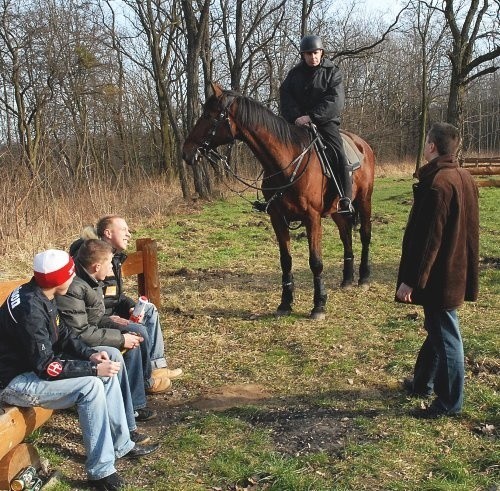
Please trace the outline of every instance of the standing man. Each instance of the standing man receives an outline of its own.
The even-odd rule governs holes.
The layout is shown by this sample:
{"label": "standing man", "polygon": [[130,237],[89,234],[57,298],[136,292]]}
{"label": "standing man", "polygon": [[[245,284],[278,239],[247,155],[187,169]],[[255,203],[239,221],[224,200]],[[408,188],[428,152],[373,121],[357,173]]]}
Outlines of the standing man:
{"label": "standing man", "polygon": [[[116,323],[125,327],[130,324],[129,318],[136,301],[126,295],[123,290],[122,272],[121,268],[127,257],[126,252],[131,236],[126,220],[116,215],[108,215],[101,218],[92,232],[85,228],[85,238],[98,238],[113,246],[113,257],[112,262],[113,276],[107,276],[103,282],[104,301],[106,309],[105,313]],[[148,303],[143,318],[139,327],[130,326],[130,330],[134,330],[144,338],[144,343],[149,346],[151,366],[152,370],[150,382],[146,382],[146,391],[151,394],[166,392],[171,385],[171,380],[182,376],[182,369],[168,369],[166,360],[163,335],[159,319],[158,311],[154,304]],[[70,254],[74,256],[83,242],[83,238],[74,242],[70,249]]]}
{"label": "standing man", "polygon": [[316,35],[307,35],[300,41],[300,48],[301,62],[291,69],[280,88],[280,108],[282,115],[289,123],[302,126],[314,123],[326,146],[327,157],[336,172],[342,195],[339,204],[338,212],[352,214],[353,210],[351,202],[352,196],[352,178],[348,162],[345,155],[340,130],[341,113],[344,107],[345,96],[341,70],[332,61],[324,57],[324,48],[321,38]]}
{"label": "standing man", "polygon": [[428,163],[420,168],[418,174],[419,182],[414,185],[414,202],[403,239],[402,252],[397,285],[396,301],[421,305],[424,309],[424,327],[428,334],[418,355],[412,379],[405,379],[405,387],[414,396],[428,396],[434,391],[436,398],[428,408],[415,411],[414,416],[424,418],[459,415],[463,404],[464,374],[464,353],[457,315],[457,309],[464,301],[475,301],[478,295],[479,227],[478,190],[470,174],[465,170],[459,167],[455,155],[459,145],[459,134],[455,127],[446,123],[435,123],[429,130],[426,140],[424,155]]}
{"label": "standing man", "polygon": [[110,359],[108,353],[90,348],[74,336],[64,324],[59,322],[55,297],[66,293],[75,275],[73,259],[65,252],[58,250],[47,250],[36,255],[34,259],[34,276],[31,281],[14,290],[0,308],[0,395],[0,402],[23,407],[40,406],[49,409],[66,409],[76,404],[87,457],[86,469],[91,485],[100,490],[116,491],[126,486],[114,467],[116,457],[140,457],[156,450],[158,445],[138,446],[131,440],[120,387],[117,375],[120,369],[120,363]]}

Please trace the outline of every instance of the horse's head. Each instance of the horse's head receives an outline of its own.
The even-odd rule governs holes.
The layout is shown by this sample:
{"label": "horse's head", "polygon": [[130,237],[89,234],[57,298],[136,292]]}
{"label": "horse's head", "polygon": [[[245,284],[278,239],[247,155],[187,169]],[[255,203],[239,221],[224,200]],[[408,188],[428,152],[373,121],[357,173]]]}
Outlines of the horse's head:
{"label": "horse's head", "polygon": [[194,164],[202,154],[209,157],[212,150],[221,145],[233,142],[235,138],[235,131],[229,112],[235,96],[227,93],[217,84],[211,83],[212,92],[209,96],[204,105],[202,114],[185,140],[182,151],[183,159],[190,165]]}

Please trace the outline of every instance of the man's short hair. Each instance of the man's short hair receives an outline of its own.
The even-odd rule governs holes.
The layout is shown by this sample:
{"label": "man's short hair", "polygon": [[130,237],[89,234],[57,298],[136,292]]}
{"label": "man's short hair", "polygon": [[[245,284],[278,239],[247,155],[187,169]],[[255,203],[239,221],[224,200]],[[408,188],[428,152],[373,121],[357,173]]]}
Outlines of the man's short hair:
{"label": "man's short hair", "polygon": [[112,246],[106,242],[99,239],[90,239],[83,242],[83,243],[78,250],[77,259],[84,268],[89,268],[92,264],[101,263],[113,252]]}
{"label": "man's short hair", "polygon": [[454,155],[459,147],[460,141],[460,137],[458,129],[449,123],[439,122],[433,124],[430,129],[427,136],[429,142],[436,144],[436,149],[439,155]]}
{"label": "man's short hair", "polygon": [[122,218],[118,215],[106,215],[99,220],[96,226],[96,231],[99,238],[103,238],[104,236],[104,231],[109,228],[115,219]]}

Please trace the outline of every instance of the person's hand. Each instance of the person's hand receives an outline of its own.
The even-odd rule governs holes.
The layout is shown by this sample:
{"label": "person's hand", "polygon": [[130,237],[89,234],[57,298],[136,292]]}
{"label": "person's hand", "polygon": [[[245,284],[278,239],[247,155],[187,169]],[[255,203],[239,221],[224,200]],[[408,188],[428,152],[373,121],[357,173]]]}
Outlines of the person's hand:
{"label": "person's hand", "polygon": [[140,344],[144,339],[144,338],[140,336],[135,333],[126,333],[124,334],[123,334],[125,341],[123,347],[124,348],[129,349],[133,349],[139,346]]}
{"label": "person's hand", "polygon": [[109,355],[106,351],[100,351],[100,352],[92,354],[89,359],[97,364],[101,363],[102,362],[110,360]]}
{"label": "person's hand", "polygon": [[401,283],[396,293],[396,295],[397,299],[403,302],[407,303],[411,303],[412,301],[412,296],[413,288],[409,286],[404,283]]}
{"label": "person's hand", "polygon": [[121,363],[116,361],[108,360],[103,361],[97,365],[97,375],[103,377],[112,377],[116,375],[119,371],[121,367]]}
{"label": "person's hand", "polygon": [[109,318],[114,322],[117,324],[124,326],[128,325],[131,322],[128,320],[116,315],[111,315]]}
{"label": "person's hand", "polygon": [[311,119],[308,115],[304,115],[299,117],[295,120],[295,125],[301,126],[310,124],[311,123],[312,123]]}

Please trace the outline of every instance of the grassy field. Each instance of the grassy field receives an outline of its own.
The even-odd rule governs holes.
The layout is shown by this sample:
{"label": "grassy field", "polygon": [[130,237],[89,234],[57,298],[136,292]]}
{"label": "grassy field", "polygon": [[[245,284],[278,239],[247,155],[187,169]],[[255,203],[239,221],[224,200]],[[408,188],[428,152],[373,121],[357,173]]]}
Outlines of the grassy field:
{"label": "grassy field", "polygon": [[[235,197],[201,206],[196,212],[169,217],[156,229],[137,229],[136,236],[157,238],[160,248],[163,322],[171,365],[184,368],[185,378],[175,382],[173,393],[150,400],[161,413],[161,418],[142,427],[163,443],[161,453],[137,463],[119,463],[120,472],[138,489],[183,491],[210,490],[406,490],[495,490],[500,484],[499,399],[500,347],[499,335],[500,188],[481,188],[481,291],[478,303],[464,305],[459,312],[466,353],[466,399],[462,418],[420,422],[408,413],[422,401],[406,398],[399,381],[411,373],[416,354],[424,337],[421,308],[393,303],[401,240],[411,202],[411,179],[378,178],[374,198],[372,261],[372,282],[368,292],[357,288],[340,290],[342,255],[338,234],[332,222],[324,220],[324,275],[329,294],[326,321],[312,321],[307,318],[312,305],[312,278],[308,267],[307,242],[303,237],[293,241],[296,299],[291,317],[275,318],[273,314],[280,300],[280,275],[277,244],[267,216],[252,211],[245,200]],[[49,442],[58,429],[50,426],[40,433],[39,444],[54,465],[66,468],[65,474],[71,477],[72,464],[65,462],[64,450],[55,451]],[[60,490],[76,488],[70,481],[57,486]],[[357,256],[360,251],[359,237],[355,239]]]}

